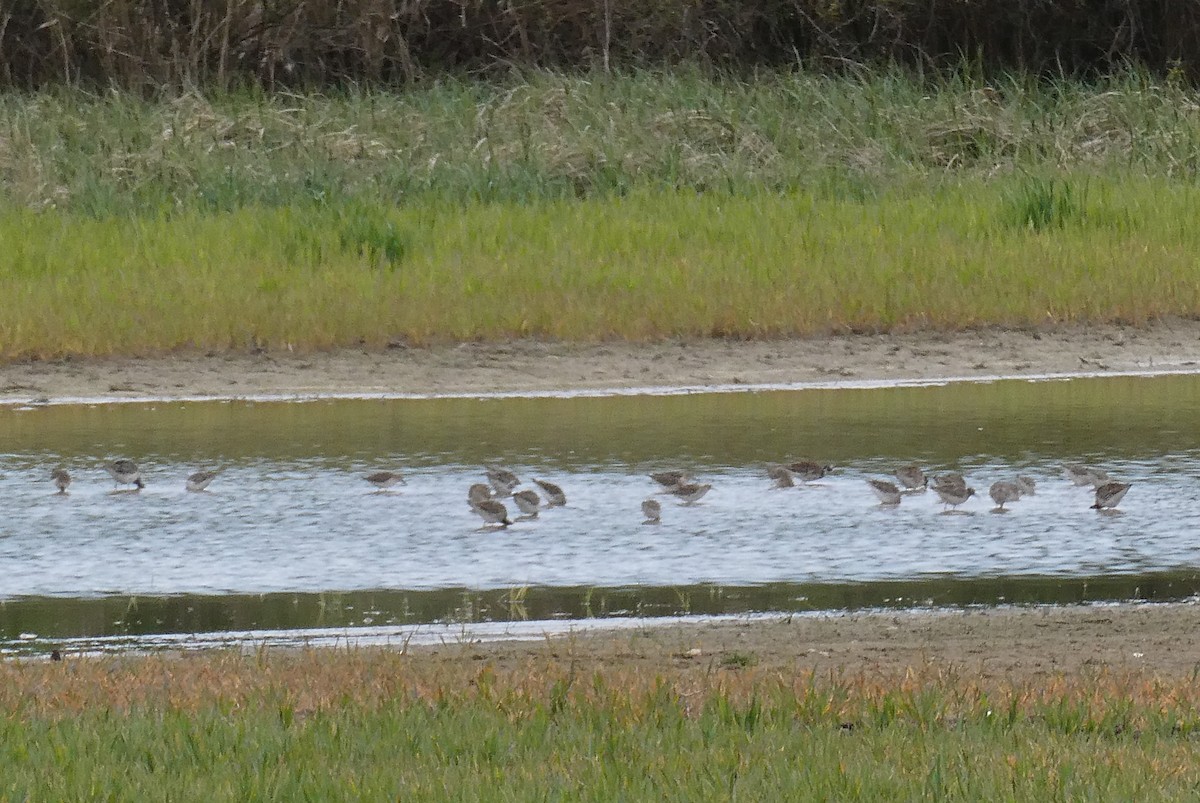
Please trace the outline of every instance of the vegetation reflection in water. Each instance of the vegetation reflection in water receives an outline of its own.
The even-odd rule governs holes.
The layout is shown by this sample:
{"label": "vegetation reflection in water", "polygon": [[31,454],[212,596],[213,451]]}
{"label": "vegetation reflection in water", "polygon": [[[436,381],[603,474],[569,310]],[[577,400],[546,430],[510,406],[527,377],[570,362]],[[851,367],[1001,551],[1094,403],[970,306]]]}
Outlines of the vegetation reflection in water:
{"label": "vegetation reflection in water", "polygon": [[728,467],[793,454],[819,455],[842,466],[869,457],[949,463],[974,454],[1016,460],[1034,451],[1054,456],[1153,457],[1200,448],[1200,430],[1193,425],[1200,410],[1200,376],[1187,375],[1031,382],[1018,380],[882,389],[836,389],[652,396],[312,401],[308,402],[205,402],[0,408],[5,457],[22,469],[54,462],[99,464],[101,457],[117,453],[186,462],[243,461],[265,464],[302,459],[324,461],[333,467],[395,455],[430,468],[446,463],[475,464],[493,460],[541,463],[583,469],[590,465],[684,463]]}
{"label": "vegetation reflection in water", "polygon": [[[357,625],[366,621],[407,623],[477,616],[504,619],[505,603],[535,618],[584,616],[610,614],[795,610],[794,596],[820,608],[886,604],[891,597],[944,603],[1187,596],[1200,548],[1189,535],[1200,521],[1199,377],[1182,376],[1038,382],[1015,381],[881,390],[820,390],[609,398],[380,400],[294,403],[214,402],[0,408],[0,490],[7,500],[0,545],[0,632],[52,634]],[[909,459],[938,470],[963,469],[984,497],[988,482],[1019,470],[1039,477],[1039,493],[1002,517],[985,515],[989,504],[973,499],[974,515],[942,517],[931,495],[906,499],[897,512],[880,511],[863,481]],[[466,482],[493,461],[562,482],[571,504],[503,533],[483,533],[465,508]],[[663,527],[641,527],[638,502],[654,490],[645,472],[666,466],[690,466],[716,483],[714,493],[692,509],[668,504]],[[1072,488],[1057,473],[1063,460],[1093,461],[1136,483],[1119,517],[1088,512],[1089,492]],[[824,487],[770,492],[761,466],[787,457],[820,459],[841,467]],[[132,456],[146,467],[148,487],[142,494],[113,496],[101,463],[115,456]],[[410,471],[410,484],[394,495],[374,496],[360,475],[381,467]],[[198,467],[225,467],[211,494],[184,494],[182,477]],[[72,467],[78,478],[69,498],[54,498],[47,472],[58,462]],[[999,590],[1019,583],[1022,599]],[[970,588],[967,600],[944,590]]]}
{"label": "vegetation reflection in water", "polygon": [[531,621],[551,623],[587,619],[721,615],[996,605],[1071,604],[1116,601],[1167,602],[1194,598],[1200,591],[1200,571],[1183,570],[1138,576],[1074,577],[944,578],[863,583],[773,584],[743,587],[699,586],[623,588],[538,587],[485,590],[458,588],[429,591],[368,591],[307,594],[281,593],[258,595],[70,598],[23,598],[0,603],[0,652],[45,650],[61,639],[123,636],[132,638],[163,633],[200,633],[325,629]]}

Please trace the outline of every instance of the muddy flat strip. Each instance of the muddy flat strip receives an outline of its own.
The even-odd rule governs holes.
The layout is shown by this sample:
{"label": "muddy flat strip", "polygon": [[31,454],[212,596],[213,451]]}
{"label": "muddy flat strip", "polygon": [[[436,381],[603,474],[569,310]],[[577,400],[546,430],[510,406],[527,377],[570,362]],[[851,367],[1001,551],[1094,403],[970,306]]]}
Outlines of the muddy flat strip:
{"label": "muddy flat strip", "polygon": [[463,661],[465,651],[473,659],[512,669],[547,656],[575,661],[582,667],[618,666],[652,673],[689,667],[706,669],[747,662],[761,669],[791,673],[809,670],[862,672],[873,675],[901,672],[910,667],[942,667],[977,673],[984,679],[1027,680],[1110,669],[1174,677],[1192,676],[1200,665],[1200,603],[1177,603],[989,609],[950,611],[848,614],[759,621],[669,625],[630,632],[586,632],[534,642],[484,642],[468,646],[414,647],[410,652],[416,661]]}
{"label": "muddy flat strip", "polygon": [[386,394],[467,394],[485,392],[537,393],[578,390],[851,381],[891,381],[1052,374],[1084,375],[1138,371],[1200,371],[1200,321],[1173,320],[1142,328],[1124,327],[1060,328],[1043,332],[994,330],[955,334],[853,335],[778,341],[744,342],[709,340],[665,343],[581,345],[530,341],[392,349],[374,352],[351,350],[306,355],[286,353],[169,356],[15,363],[0,366],[0,401],[77,398],[122,400],[142,398],[238,397],[259,395]]}

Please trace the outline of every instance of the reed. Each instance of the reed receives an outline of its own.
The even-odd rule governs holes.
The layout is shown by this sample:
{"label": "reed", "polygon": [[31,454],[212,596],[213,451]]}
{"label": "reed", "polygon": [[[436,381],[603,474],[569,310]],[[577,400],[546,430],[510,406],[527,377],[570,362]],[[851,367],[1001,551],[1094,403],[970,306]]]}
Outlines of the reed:
{"label": "reed", "polygon": [[842,70],[888,61],[941,69],[969,58],[980,70],[1025,69],[1038,73],[1091,75],[1134,62],[1156,71],[1195,72],[1200,61],[1200,14],[1192,3],[1133,0],[1111,5],[1099,13],[1085,3],[1014,3],[1003,0],[964,0],[951,4],[920,0],[872,0],[843,4],[814,0],[544,0],[526,3],[369,0],[333,5],[280,0],[267,7],[253,0],[196,0],[183,4],[159,0],[111,0],[101,4],[66,0],[10,0],[0,8],[0,86],[31,88],[61,83],[154,92],[166,87],[250,85],[269,88],[377,82],[414,84],[451,71],[505,73],[515,68],[539,66],[613,68],[632,65],[671,65],[687,59],[745,70],[800,63]]}
{"label": "reed", "polygon": [[375,650],[76,659],[60,664],[11,662],[0,665],[0,728],[7,767],[0,788],[7,797],[140,799],[166,795],[205,800],[316,797],[323,799],[526,799],[549,796],[595,801],[624,796],[672,800],[738,797],[1014,799],[1083,798],[1170,800],[1188,796],[1200,778],[1194,759],[1198,699],[1193,679],[1099,670],[1090,676],[1011,681],[955,668],[919,666],[900,674],[871,676],[845,671],[795,673],[752,666],[686,664],[647,675],[617,661],[579,662],[553,648],[512,666],[473,661],[470,648],[450,648],[441,660]]}

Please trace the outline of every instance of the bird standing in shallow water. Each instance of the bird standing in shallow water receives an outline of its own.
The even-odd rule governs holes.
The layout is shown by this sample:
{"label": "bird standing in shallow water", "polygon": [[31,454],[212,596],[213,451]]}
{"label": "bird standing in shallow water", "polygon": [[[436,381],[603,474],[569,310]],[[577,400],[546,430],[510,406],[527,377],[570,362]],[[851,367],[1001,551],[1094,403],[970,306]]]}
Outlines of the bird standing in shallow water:
{"label": "bird standing in shallow water", "polygon": [[1066,476],[1075,486],[1097,486],[1108,480],[1108,474],[1102,470],[1081,464],[1066,464],[1062,467]]}
{"label": "bird standing in shallow water", "polygon": [[944,505],[955,508],[964,503],[976,493],[973,488],[966,487],[964,482],[962,486],[950,484],[942,485],[935,485],[934,489]]}
{"label": "bird standing in shallow water", "polygon": [[217,471],[199,471],[189,476],[186,481],[186,490],[193,492],[203,492],[215,478],[219,472]]}
{"label": "bird standing in shallow water", "polygon": [[684,504],[693,504],[703,497],[712,488],[711,484],[703,484],[687,483],[675,486],[670,493],[683,500]]}
{"label": "bird standing in shallow water", "polygon": [[1021,490],[1017,483],[1006,481],[998,481],[990,485],[989,494],[997,506],[996,510],[1004,510],[1005,503],[1019,501],[1021,494]]}
{"label": "bird standing in shallow water", "polygon": [[51,471],[50,477],[53,481],[59,494],[65,494],[72,480],[70,475],[65,468],[57,467]]}
{"label": "bird standing in shallow water", "polygon": [[136,463],[127,459],[119,459],[105,465],[106,470],[118,485],[125,484],[133,484],[139,491],[145,487],[140,475],[139,469]]}
{"label": "bird standing in shallow water", "polygon": [[834,470],[833,466],[820,464],[813,461],[804,460],[791,463],[785,466],[791,473],[806,483],[812,482],[822,478]]}
{"label": "bird standing in shallow water", "polygon": [[539,486],[545,494],[547,507],[565,506],[566,502],[566,497],[561,487],[554,483],[534,478],[533,482]]}
{"label": "bird standing in shallow water", "polygon": [[643,524],[656,524],[660,523],[661,515],[661,505],[657,500],[651,499],[645,499],[641,505],[642,511],[645,517]]}
{"label": "bird standing in shallow water", "polygon": [[666,490],[669,491],[681,484],[685,484],[690,482],[690,475],[686,472],[678,470],[667,471],[651,473],[649,476]]}
{"label": "bird standing in shallow water", "polygon": [[486,524],[498,524],[502,527],[507,527],[512,523],[508,518],[506,507],[500,502],[493,500],[485,500],[471,506],[472,510],[483,519]]}
{"label": "bird standing in shallow water", "polygon": [[768,478],[774,481],[773,488],[789,488],[795,486],[791,471],[781,465],[773,464],[768,466],[766,472]]}
{"label": "bird standing in shallow water", "polygon": [[468,491],[468,502],[473,507],[481,502],[491,500],[493,495],[491,489],[487,484],[481,483],[476,483],[471,485]]}
{"label": "bird standing in shallow water", "polygon": [[868,479],[867,481],[872,490],[880,500],[882,506],[895,506],[900,504],[902,495],[898,487],[894,484],[890,482],[876,479]]}
{"label": "bird standing in shallow water", "polygon": [[500,467],[485,467],[487,478],[494,488],[496,497],[506,497],[511,495],[516,486],[520,484],[520,480],[514,472]]}
{"label": "bird standing in shallow water", "polygon": [[905,490],[911,491],[926,490],[928,481],[922,469],[913,463],[899,468],[893,474]]}
{"label": "bird standing in shallow water", "polygon": [[536,492],[529,490],[522,490],[524,491],[515,492],[512,496],[513,501],[524,515],[530,518],[537,518],[540,504],[540,500]]}
{"label": "bird standing in shallow water", "polygon": [[934,477],[932,483],[935,490],[939,488],[948,489],[960,488],[965,489],[966,485],[965,479],[962,474],[956,473],[949,473]]}
{"label": "bird standing in shallow water", "polygon": [[379,471],[366,476],[365,479],[382,492],[398,484],[406,484],[406,482],[401,474],[397,472],[385,471]]}
{"label": "bird standing in shallow water", "polygon": [[1095,495],[1095,502],[1090,508],[1099,510],[1108,509],[1115,509],[1130,488],[1131,483],[1107,482],[1096,488]]}
{"label": "bird standing in shallow water", "polygon": [[1022,496],[1035,495],[1036,485],[1036,481],[1032,477],[1021,475],[1016,477],[1015,483],[1019,489]]}

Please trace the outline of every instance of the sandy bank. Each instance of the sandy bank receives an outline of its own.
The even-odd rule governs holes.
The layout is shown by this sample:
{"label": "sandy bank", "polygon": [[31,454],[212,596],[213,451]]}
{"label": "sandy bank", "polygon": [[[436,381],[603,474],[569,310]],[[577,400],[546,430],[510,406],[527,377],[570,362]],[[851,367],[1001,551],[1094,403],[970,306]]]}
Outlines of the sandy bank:
{"label": "sandy bank", "polygon": [[379,394],[472,394],[486,392],[541,393],[572,390],[629,390],[685,386],[692,387],[913,380],[1200,370],[1200,322],[1175,320],[1144,328],[1120,327],[1071,328],[1042,332],[991,330],[959,334],[859,335],[763,342],[705,341],[640,344],[623,343],[584,345],[526,341],[417,348],[394,348],[381,353],[350,350],[306,355],[283,353],[200,355],[20,363],[0,366],[0,401],[165,398]]}

